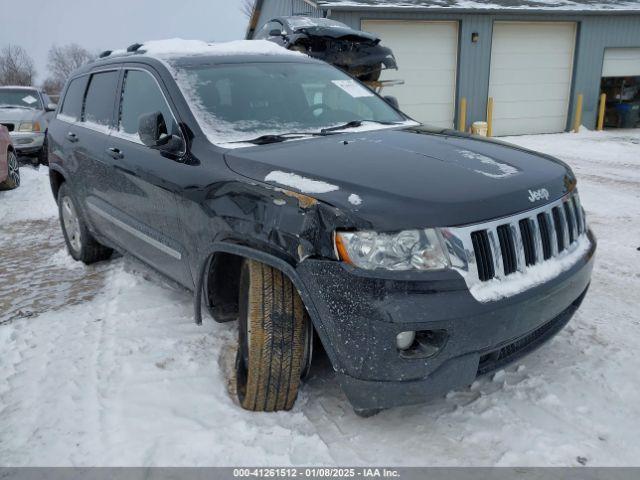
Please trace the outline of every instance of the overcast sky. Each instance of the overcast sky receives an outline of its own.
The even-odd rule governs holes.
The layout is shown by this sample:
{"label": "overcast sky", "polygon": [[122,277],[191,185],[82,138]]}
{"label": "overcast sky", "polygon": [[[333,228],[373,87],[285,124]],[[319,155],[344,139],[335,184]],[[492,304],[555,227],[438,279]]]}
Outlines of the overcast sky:
{"label": "overcast sky", "polygon": [[3,13],[2,17],[11,21],[3,21],[0,30],[0,48],[10,43],[23,46],[35,62],[38,74],[37,82],[41,83],[46,77],[47,52],[53,44],[62,45],[75,42],[93,52],[126,47],[131,44],[148,40],[179,37],[189,39],[224,41],[243,38],[248,22],[240,10],[240,0],[33,0],[27,1],[23,0],[0,6]]}

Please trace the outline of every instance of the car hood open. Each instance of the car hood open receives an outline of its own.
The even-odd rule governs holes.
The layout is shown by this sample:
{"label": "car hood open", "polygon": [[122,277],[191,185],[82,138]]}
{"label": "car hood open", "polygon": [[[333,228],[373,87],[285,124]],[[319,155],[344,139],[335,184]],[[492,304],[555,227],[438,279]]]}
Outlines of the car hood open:
{"label": "car hood open", "polygon": [[347,133],[305,140],[231,150],[226,153],[226,162],[232,170],[246,177],[278,187],[309,195],[349,212],[379,231],[390,231],[418,227],[464,225],[501,217],[528,210],[559,198],[575,186],[575,179],[570,169],[563,163],[553,158],[501,143],[446,131],[435,133],[419,128]]}

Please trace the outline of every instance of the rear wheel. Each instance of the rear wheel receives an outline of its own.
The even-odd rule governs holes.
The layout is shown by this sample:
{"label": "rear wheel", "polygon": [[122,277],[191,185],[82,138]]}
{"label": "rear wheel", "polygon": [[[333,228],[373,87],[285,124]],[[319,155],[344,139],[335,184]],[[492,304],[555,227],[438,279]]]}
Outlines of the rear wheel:
{"label": "rear wheel", "polygon": [[19,163],[16,154],[12,151],[7,151],[7,177],[5,181],[0,184],[0,189],[7,190],[17,188],[20,184],[20,180]]}
{"label": "rear wheel", "polygon": [[237,394],[242,407],[248,410],[268,412],[291,409],[296,400],[301,377],[310,359],[309,340],[312,330],[307,312],[294,285],[282,272],[269,266],[253,260],[246,260],[243,264],[240,281],[239,316],[239,345],[236,361]]}
{"label": "rear wheel", "polygon": [[58,202],[60,221],[63,233],[69,254],[76,260],[89,264],[104,260],[110,258],[113,252],[111,249],[102,245],[96,241],[87,228],[79,213],[79,210],[75,201],[67,184],[63,183],[60,188],[58,194]]}

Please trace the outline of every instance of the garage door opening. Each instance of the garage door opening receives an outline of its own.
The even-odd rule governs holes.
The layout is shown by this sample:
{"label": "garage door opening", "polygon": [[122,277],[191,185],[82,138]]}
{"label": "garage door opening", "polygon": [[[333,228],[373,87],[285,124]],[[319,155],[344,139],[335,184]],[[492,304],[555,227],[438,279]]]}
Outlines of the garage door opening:
{"label": "garage door opening", "polygon": [[640,48],[611,48],[605,50],[602,79],[600,89],[602,94],[606,95],[604,123],[604,128],[635,128],[640,127]]}

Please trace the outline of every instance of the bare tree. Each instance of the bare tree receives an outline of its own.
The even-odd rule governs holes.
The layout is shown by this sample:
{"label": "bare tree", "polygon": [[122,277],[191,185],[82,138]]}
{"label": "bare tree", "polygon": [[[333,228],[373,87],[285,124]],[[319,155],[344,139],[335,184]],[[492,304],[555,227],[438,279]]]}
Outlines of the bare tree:
{"label": "bare tree", "polygon": [[21,46],[9,44],[0,50],[0,85],[15,85],[30,86],[32,83],[36,74],[33,60]]}
{"label": "bare tree", "polygon": [[244,15],[250,19],[252,18],[255,8],[255,0],[242,0],[240,7]]}
{"label": "bare tree", "polygon": [[44,83],[51,88],[60,90],[71,73],[76,69],[94,59],[96,56],[77,44],[70,44],[62,46],[52,46],[48,53],[48,68],[50,75]]}

